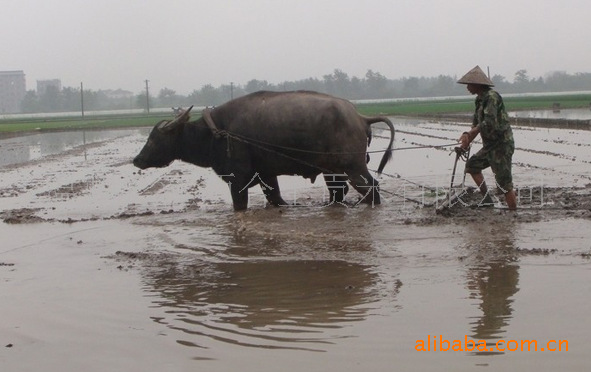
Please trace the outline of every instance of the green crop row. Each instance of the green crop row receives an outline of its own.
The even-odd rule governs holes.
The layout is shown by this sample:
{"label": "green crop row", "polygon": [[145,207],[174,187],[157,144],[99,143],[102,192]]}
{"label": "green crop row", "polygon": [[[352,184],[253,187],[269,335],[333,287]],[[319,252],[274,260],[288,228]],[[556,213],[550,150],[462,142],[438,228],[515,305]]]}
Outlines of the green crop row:
{"label": "green crop row", "polygon": [[[409,115],[418,116],[423,115],[442,114],[461,113],[472,112],[474,108],[474,98],[465,98],[463,99],[452,99],[423,101],[415,100],[395,102],[373,103],[366,103],[357,105],[359,112],[366,115],[374,115],[378,114],[387,115]],[[537,109],[535,110],[552,109],[557,105],[562,109],[571,108],[584,108],[591,107],[591,94],[578,94],[576,95],[527,96],[509,96],[504,98],[506,109],[510,111]]]}
{"label": "green crop row", "polygon": [[130,116],[113,116],[89,117],[84,119],[78,118],[62,118],[24,119],[10,120],[8,119],[0,120],[0,132],[23,132],[52,130],[61,130],[70,129],[74,130],[81,129],[122,128],[131,127],[152,126],[162,119],[171,118],[171,115],[160,115]]}

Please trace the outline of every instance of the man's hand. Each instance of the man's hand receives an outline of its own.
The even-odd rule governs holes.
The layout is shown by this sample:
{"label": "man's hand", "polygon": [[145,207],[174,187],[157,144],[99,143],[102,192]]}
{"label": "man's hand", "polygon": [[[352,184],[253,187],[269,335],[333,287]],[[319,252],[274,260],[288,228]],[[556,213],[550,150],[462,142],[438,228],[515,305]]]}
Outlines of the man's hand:
{"label": "man's hand", "polygon": [[468,132],[464,132],[457,141],[460,143],[460,147],[465,150],[466,149],[469,147],[471,141],[471,137],[469,133]]}
{"label": "man's hand", "polygon": [[479,126],[473,126],[468,132],[464,132],[460,137],[458,141],[461,145],[460,147],[463,149],[467,149],[472,141],[477,137],[480,132],[480,130]]}

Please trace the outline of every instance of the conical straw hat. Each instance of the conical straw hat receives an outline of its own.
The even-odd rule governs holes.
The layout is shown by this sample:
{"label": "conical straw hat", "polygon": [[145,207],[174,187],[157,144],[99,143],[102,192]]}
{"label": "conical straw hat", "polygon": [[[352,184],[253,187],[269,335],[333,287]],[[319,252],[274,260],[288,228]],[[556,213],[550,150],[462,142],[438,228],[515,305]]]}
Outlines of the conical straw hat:
{"label": "conical straw hat", "polygon": [[492,87],[494,84],[487,76],[482,70],[479,66],[476,66],[463,76],[457,83],[464,84],[475,84],[484,85]]}

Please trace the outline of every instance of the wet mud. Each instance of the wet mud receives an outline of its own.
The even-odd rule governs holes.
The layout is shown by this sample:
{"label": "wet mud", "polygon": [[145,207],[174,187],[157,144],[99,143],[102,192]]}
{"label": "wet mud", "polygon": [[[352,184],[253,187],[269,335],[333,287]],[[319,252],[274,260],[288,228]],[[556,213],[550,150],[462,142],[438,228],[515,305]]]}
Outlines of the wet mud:
{"label": "wet mud", "polygon": [[[314,183],[295,177],[280,177],[283,197],[294,206],[277,208],[268,206],[259,188],[252,188],[247,212],[233,212],[228,188],[212,171],[177,162],[167,168],[138,171],[130,161],[143,145],[149,129],[122,130],[84,136],[79,132],[0,140],[0,153],[5,161],[0,170],[0,231],[3,241],[0,251],[0,314],[0,363],[10,370],[78,371],[240,370],[275,371],[279,365],[286,370],[440,370],[445,363],[449,370],[554,370],[561,368],[580,370],[589,364],[588,275],[591,268],[591,212],[590,131],[569,129],[514,127],[517,149],[514,158],[514,180],[518,190],[518,212],[507,211],[502,195],[493,194],[494,206],[478,207],[482,197],[462,175],[460,162],[453,186],[450,182],[453,163],[452,144],[466,124],[394,117],[397,150],[380,180],[383,205],[356,204],[360,196],[352,190],[343,204],[330,206],[323,181]],[[568,340],[568,352],[494,350],[497,341],[513,339]],[[488,350],[416,351],[417,342],[430,337],[484,340]],[[451,191],[462,194],[449,208],[440,209]],[[372,151],[386,146],[377,130]],[[373,155],[369,168],[375,168],[380,156]]]}

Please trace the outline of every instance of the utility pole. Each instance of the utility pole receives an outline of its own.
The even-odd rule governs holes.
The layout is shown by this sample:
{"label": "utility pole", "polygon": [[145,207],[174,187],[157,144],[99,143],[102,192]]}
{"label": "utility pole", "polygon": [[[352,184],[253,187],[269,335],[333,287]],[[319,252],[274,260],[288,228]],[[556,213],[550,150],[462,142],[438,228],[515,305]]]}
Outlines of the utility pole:
{"label": "utility pole", "polygon": [[149,93],[149,84],[148,86],[149,80],[146,79],[145,81],[146,97],[147,111],[148,115],[150,112],[150,108]]}
{"label": "utility pole", "polygon": [[84,119],[84,95],[83,86],[83,82],[81,82],[80,85],[81,103],[81,109],[82,119]]}
{"label": "utility pole", "polygon": [[233,99],[233,87],[234,83],[232,81],[230,84],[230,97],[232,101]]}

